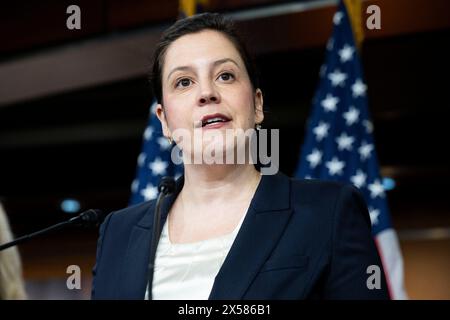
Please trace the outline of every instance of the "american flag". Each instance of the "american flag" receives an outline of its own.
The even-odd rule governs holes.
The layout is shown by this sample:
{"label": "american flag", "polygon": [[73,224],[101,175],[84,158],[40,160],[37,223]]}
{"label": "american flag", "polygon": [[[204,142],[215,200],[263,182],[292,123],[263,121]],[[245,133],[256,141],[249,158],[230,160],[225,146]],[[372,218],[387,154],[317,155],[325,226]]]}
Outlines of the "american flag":
{"label": "american flag", "polygon": [[[131,193],[130,205],[137,204],[146,201],[155,199],[158,194],[158,186],[160,179],[164,176],[171,176],[177,179],[183,172],[183,166],[175,164],[171,159],[171,150],[177,146],[170,145],[167,139],[163,136],[161,125],[155,113],[157,102],[155,101],[151,105],[149,120],[143,136],[142,150],[138,157],[137,163],[136,176],[132,183],[131,187],[132,195]],[[204,6],[208,5],[209,0],[179,0],[179,18],[187,17],[199,12],[203,11]]]}
{"label": "american flag", "polygon": [[132,183],[132,193],[130,201],[130,205],[136,204],[157,198],[158,193],[158,186],[160,179],[164,176],[171,176],[177,178],[182,174],[183,170],[182,165],[176,165],[171,159],[171,152],[174,147],[163,135],[160,122],[155,113],[157,103],[155,101],[150,108],[150,114],[147,126],[144,132],[143,137],[142,150],[138,157],[137,162],[136,177]]}
{"label": "american flag", "polygon": [[327,44],[326,61],[321,67],[319,85],[313,100],[312,113],[308,121],[306,134],[300,157],[300,162],[295,174],[297,178],[332,180],[352,183],[360,190],[366,201],[370,215],[373,235],[383,262],[391,298],[396,299],[407,299],[403,283],[403,264],[397,236],[392,226],[385,192],[378,164],[373,135],[373,126],[370,118],[367,99],[367,87],[364,81],[362,69],[354,39],[350,20],[344,2],[340,1],[338,9],[333,18],[333,34]]}

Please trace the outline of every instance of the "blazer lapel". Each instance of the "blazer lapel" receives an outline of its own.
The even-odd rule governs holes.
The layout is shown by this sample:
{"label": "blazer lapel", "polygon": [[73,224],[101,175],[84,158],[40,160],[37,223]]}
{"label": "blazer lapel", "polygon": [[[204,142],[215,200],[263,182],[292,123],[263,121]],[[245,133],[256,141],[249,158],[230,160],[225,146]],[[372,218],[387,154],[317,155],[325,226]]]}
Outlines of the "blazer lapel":
{"label": "blazer lapel", "polygon": [[151,228],[144,228],[140,226],[134,226],[130,235],[126,254],[122,266],[122,274],[119,291],[120,299],[144,299],[147,281],[142,280],[147,279],[151,232]]}
{"label": "blazer lapel", "polygon": [[[152,202],[152,204],[142,218],[133,228],[130,235],[126,252],[122,267],[123,270],[119,288],[120,298],[131,299],[144,299],[147,285],[148,273],[148,268],[150,256],[150,249],[151,237],[153,230],[153,223],[155,206],[156,202]],[[183,183],[182,177],[177,182],[176,192],[164,199],[161,208],[161,212],[160,233],[164,225],[169,211],[180,190]]]}
{"label": "blazer lapel", "polygon": [[290,205],[290,179],[281,172],[273,176],[263,176],[252,200],[249,209],[235,240],[215,280],[209,299],[219,300],[224,299],[241,299],[262,266],[269,256],[280,238],[288,222],[292,212]]}

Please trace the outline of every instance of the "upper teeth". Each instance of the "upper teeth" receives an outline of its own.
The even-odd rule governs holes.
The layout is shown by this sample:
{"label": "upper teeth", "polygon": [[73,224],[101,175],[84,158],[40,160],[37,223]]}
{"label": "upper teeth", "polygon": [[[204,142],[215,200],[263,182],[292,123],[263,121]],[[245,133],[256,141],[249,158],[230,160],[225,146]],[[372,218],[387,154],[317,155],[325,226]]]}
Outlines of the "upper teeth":
{"label": "upper teeth", "polygon": [[219,122],[217,121],[223,122],[226,120],[220,117],[216,117],[214,118],[210,118],[204,121],[204,124],[209,124],[215,122]]}

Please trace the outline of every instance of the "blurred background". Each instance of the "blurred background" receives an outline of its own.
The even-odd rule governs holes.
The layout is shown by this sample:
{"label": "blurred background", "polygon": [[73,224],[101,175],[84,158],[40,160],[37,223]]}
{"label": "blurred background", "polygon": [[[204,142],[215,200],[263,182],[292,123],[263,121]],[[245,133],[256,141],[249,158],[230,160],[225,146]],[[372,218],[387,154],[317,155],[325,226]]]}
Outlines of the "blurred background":
{"label": "blurred background", "polygon": [[[9,218],[13,233],[17,236],[29,233],[69,218],[89,208],[98,208],[107,212],[127,206],[152,99],[147,77],[153,48],[162,31],[178,18],[178,0],[107,0],[73,1],[54,0],[30,1],[2,1],[0,8],[0,199]],[[393,222],[399,238],[404,261],[405,286],[410,299],[450,299],[450,216],[449,193],[450,169],[447,137],[450,115],[449,81],[450,71],[450,2],[446,0],[363,0],[363,13],[368,5],[375,4],[381,8],[381,30],[366,30],[361,55],[367,86],[377,151],[383,177],[393,179],[395,185],[387,194]],[[326,43],[331,34],[333,16],[338,1],[217,0],[207,2],[205,10],[229,14],[237,20],[238,27],[256,58],[266,110],[265,127],[280,128],[280,170],[292,176],[296,168],[314,93],[317,87],[319,69],[324,60]],[[68,228],[35,239],[19,246],[28,296],[33,299],[89,299],[98,233],[98,228]],[[82,279],[81,290],[68,290],[66,268],[71,265],[80,265]],[[77,4],[81,10],[81,30],[69,30],[66,26],[67,6]]]}

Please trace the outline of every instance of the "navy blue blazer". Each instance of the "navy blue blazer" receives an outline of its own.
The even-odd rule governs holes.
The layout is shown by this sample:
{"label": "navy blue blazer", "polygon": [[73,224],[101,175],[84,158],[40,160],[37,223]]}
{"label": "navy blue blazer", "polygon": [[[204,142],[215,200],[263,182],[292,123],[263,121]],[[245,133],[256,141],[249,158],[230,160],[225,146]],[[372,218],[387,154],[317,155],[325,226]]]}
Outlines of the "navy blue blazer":
{"label": "navy blue blazer", "polygon": [[[369,215],[363,198],[354,186],[311,180],[296,180],[279,173],[272,176],[262,176],[245,218],[232,246],[215,280],[209,299],[388,299],[387,287],[381,262],[372,237]],[[155,201],[150,201],[109,214],[101,226],[93,281],[92,299],[144,299],[147,281],[147,274]],[[367,281],[371,274],[366,273],[369,265],[380,266],[381,289],[368,289]],[[163,226],[170,208],[184,184],[181,177],[177,182],[177,192],[165,199],[162,208],[161,226]]]}

